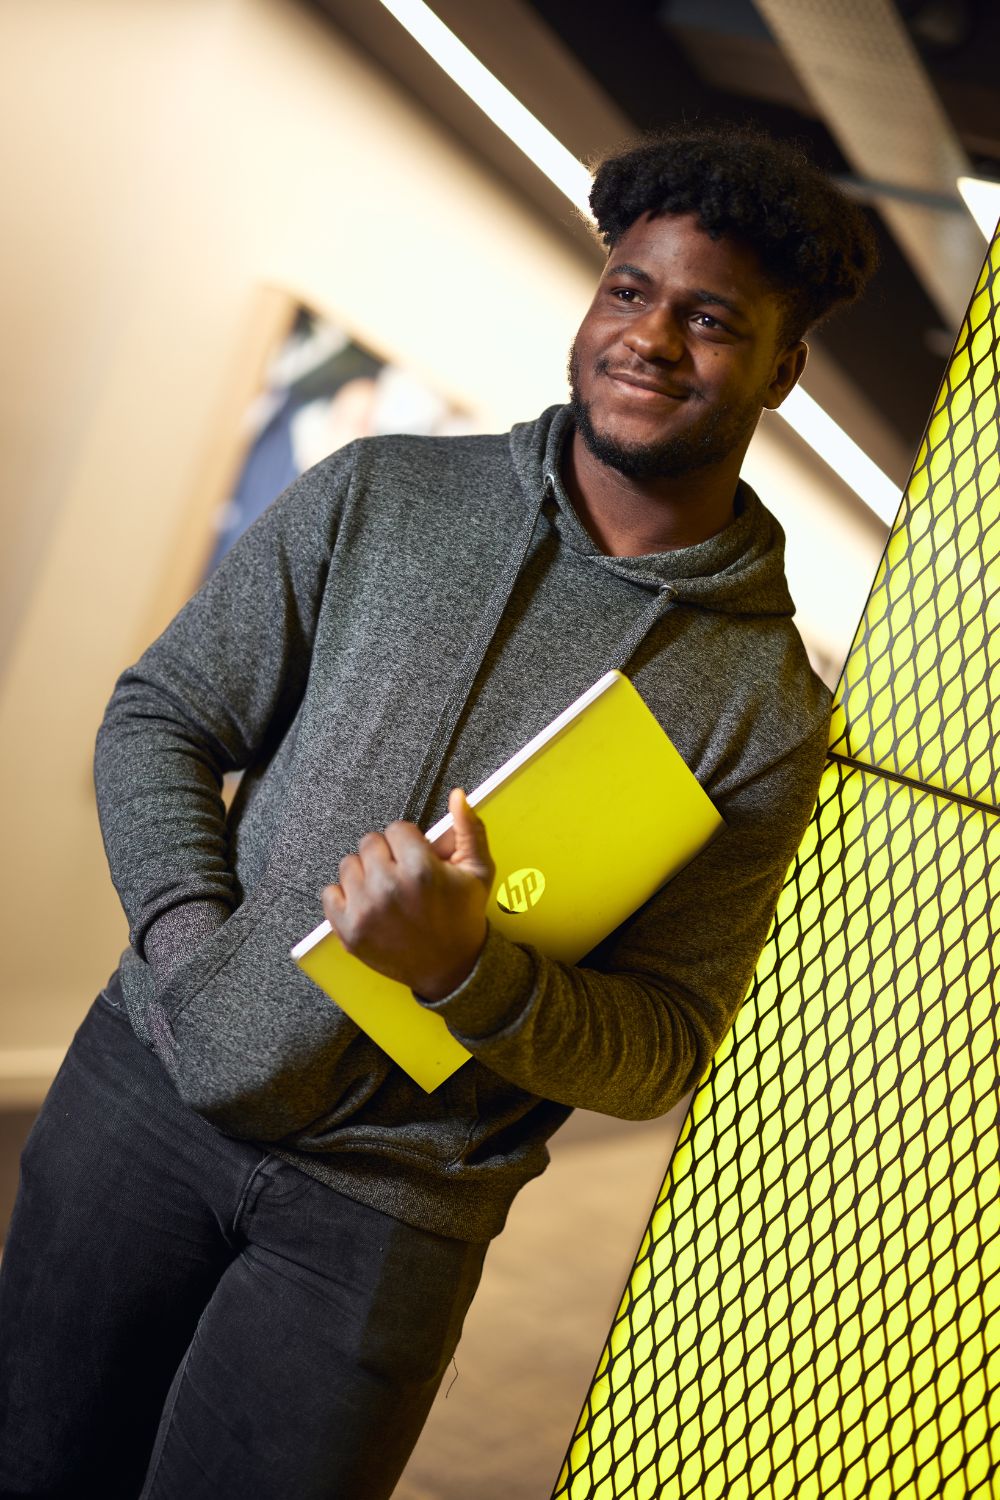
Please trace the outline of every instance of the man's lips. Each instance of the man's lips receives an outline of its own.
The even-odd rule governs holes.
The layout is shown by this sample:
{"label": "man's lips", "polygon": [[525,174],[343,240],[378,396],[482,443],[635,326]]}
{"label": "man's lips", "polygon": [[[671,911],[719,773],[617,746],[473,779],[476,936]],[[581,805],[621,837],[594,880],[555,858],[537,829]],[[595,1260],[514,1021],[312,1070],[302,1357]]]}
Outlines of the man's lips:
{"label": "man's lips", "polygon": [[674,388],[627,370],[606,369],[602,372],[617,383],[628,386],[633,392],[646,394],[651,397],[665,398],[678,401],[686,400],[691,394],[690,390],[682,388]]}

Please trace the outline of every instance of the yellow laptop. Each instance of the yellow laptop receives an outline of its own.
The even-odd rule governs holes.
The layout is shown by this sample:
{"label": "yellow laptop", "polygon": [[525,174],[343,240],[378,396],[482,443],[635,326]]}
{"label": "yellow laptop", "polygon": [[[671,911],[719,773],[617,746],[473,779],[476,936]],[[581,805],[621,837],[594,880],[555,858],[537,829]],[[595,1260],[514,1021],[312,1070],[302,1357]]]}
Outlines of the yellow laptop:
{"label": "yellow laptop", "polygon": [[[571,964],[579,960],[682,867],[717,833],[723,820],[628,678],[615,670],[603,677],[467,797],[484,822],[497,872],[487,911],[490,924],[515,942],[531,944],[549,956]],[[292,949],[292,958],[360,1027],[426,1090],[431,1091],[465,1062],[470,1054],[452,1036],[440,1016],[422,1007],[407,987],[380,974],[346,952],[326,921]],[[449,814],[426,833],[432,843],[452,827]]]}

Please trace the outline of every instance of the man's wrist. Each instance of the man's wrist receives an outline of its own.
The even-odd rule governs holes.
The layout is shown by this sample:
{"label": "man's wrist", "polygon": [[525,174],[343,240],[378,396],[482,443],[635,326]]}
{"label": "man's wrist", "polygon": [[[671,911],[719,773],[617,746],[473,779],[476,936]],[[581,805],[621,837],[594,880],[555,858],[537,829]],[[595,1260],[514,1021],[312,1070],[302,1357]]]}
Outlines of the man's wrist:
{"label": "man's wrist", "polygon": [[448,968],[420,978],[419,982],[413,984],[412,988],[422,999],[433,1002],[441,1001],[458,989],[467,981],[475,969],[486,942],[488,928],[484,919],[482,936],[474,951],[451,963]]}

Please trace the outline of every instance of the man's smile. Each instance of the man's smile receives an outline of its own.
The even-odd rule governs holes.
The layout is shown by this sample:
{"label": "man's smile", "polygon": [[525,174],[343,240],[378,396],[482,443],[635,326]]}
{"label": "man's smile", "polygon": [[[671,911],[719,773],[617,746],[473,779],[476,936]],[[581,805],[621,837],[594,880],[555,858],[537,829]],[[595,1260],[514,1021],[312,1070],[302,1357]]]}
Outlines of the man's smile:
{"label": "man's smile", "polygon": [[678,387],[672,386],[644,372],[627,369],[611,369],[604,360],[597,363],[597,371],[611,379],[616,385],[627,389],[627,394],[639,400],[660,398],[681,402],[696,394],[690,387]]}

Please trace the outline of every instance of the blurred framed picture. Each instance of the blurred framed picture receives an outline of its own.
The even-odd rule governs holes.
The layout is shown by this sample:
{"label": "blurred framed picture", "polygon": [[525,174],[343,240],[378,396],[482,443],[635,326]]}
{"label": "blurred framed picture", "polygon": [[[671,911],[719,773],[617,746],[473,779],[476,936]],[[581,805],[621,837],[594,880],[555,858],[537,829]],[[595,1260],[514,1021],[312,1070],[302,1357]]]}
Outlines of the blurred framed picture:
{"label": "blurred framed picture", "polygon": [[216,515],[214,537],[205,573],[210,573],[236,540],[295,478],[332,452],[359,437],[395,433],[442,435],[478,431],[471,418],[407,370],[378,356],[346,330],[304,304],[292,302],[289,329],[267,360],[263,387],[246,409],[242,424],[243,456],[230,493]]}

